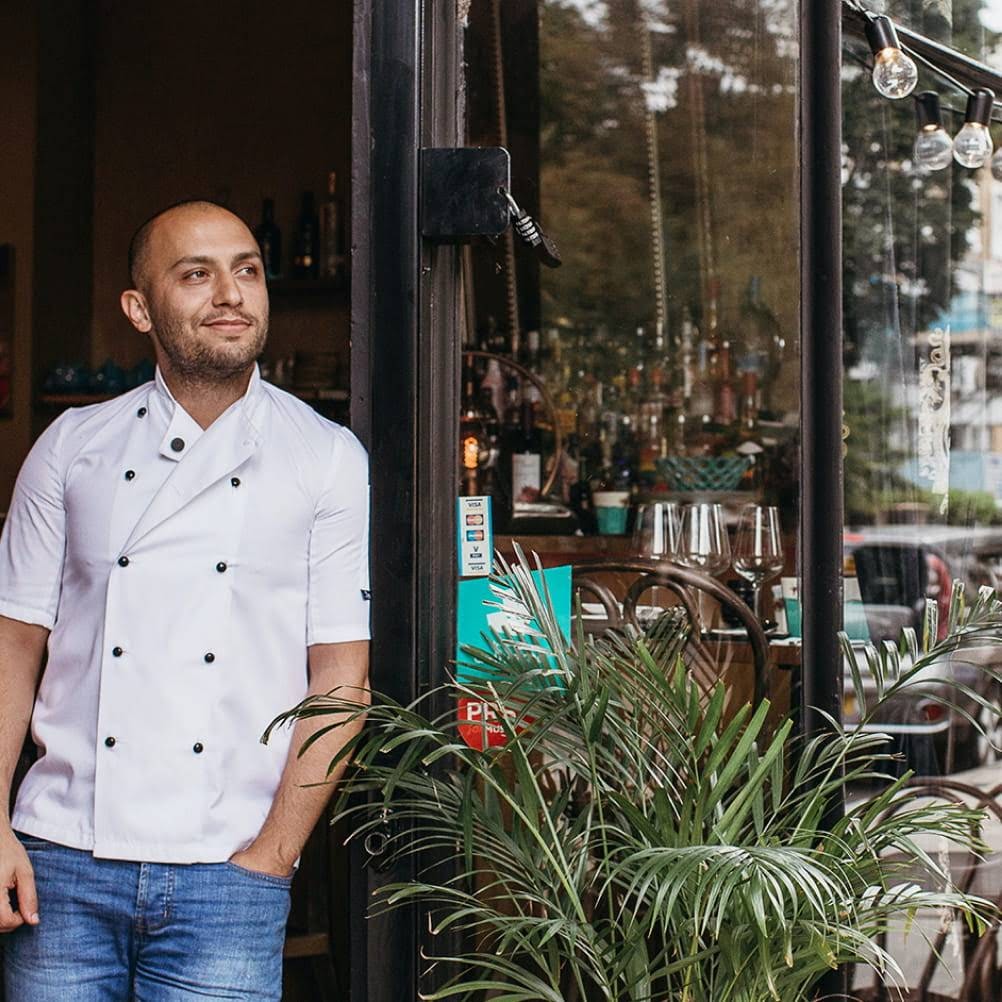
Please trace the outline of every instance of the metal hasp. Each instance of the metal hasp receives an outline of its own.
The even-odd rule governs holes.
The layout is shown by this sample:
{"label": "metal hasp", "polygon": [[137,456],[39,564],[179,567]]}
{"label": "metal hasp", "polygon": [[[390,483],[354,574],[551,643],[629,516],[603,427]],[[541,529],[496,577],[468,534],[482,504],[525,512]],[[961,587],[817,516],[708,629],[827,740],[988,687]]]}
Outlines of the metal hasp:
{"label": "metal hasp", "polygon": [[431,241],[446,243],[466,242],[476,237],[498,237],[510,226],[511,212],[504,193],[510,189],[510,155],[504,147],[484,148],[426,148],[421,150],[421,235]]}

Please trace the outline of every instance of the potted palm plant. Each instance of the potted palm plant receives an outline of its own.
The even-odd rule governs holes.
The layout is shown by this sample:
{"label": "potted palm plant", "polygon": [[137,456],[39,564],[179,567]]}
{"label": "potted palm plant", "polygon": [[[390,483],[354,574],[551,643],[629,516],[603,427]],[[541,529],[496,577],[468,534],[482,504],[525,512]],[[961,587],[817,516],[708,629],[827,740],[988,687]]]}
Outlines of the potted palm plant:
{"label": "potted palm plant", "polygon": [[[990,903],[951,888],[949,875],[922,843],[932,833],[964,849],[980,851],[980,813],[963,805],[908,801],[907,776],[891,781],[841,813],[846,791],[879,776],[887,745],[881,735],[838,728],[797,744],[790,718],[777,723],[768,703],[730,707],[722,685],[705,694],[686,671],[681,656],[688,626],[671,610],[647,631],[597,638],[564,637],[545,587],[535,582],[521,553],[513,566],[501,566],[493,584],[500,603],[522,603],[527,631],[486,634],[482,648],[465,651],[486,675],[475,685],[452,680],[439,695],[404,706],[377,697],[369,708],[342,691],[310,698],[278,721],[331,714],[324,731],[367,712],[369,726],[341,754],[355,757],[341,791],[341,815],[351,817],[356,837],[381,828],[391,816],[390,853],[449,865],[420,870],[418,879],[384,888],[374,907],[394,908],[420,901],[430,910],[434,930],[457,947],[434,959],[448,974],[427,998],[634,1002],[793,1002],[810,999],[821,976],[836,965],[863,962],[891,983],[902,976],[893,958],[876,944],[881,931],[925,908],[952,909],[976,929],[991,917]],[[906,636],[912,657],[871,654],[880,701],[898,694],[945,652],[932,631],[924,643]],[[460,738],[455,710],[434,714],[443,697],[486,699],[507,739],[502,747],[473,748]],[[971,609],[958,600],[948,646],[954,655],[968,636],[999,638],[1002,612],[993,594],[983,594]]]}

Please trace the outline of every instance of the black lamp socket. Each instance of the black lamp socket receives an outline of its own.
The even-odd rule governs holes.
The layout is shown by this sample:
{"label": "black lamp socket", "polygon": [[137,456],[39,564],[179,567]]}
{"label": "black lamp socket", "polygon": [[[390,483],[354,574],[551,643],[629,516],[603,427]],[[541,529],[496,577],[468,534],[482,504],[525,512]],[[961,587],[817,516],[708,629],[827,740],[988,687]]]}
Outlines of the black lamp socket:
{"label": "black lamp socket", "polygon": [[990,121],[995,98],[994,92],[986,88],[977,88],[968,99],[965,114],[965,123],[977,123],[987,127]]}
{"label": "black lamp socket", "polygon": [[916,117],[919,130],[942,127],[942,120],[939,97],[935,91],[925,91],[916,95],[915,99],[916,105]]}
{"label": "black lamp socket", "polygon": [[879,15],[867,20],[865,27],[865,34],[874,56],[885,49],[900,49],[900,45],[894,25],[891,19],[885,15]]}

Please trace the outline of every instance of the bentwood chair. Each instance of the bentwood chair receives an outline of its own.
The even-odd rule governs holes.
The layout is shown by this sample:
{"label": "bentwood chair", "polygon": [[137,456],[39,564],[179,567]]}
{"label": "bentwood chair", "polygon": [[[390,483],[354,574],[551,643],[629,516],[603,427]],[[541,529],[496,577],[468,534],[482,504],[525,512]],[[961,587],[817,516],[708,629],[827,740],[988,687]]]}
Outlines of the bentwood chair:
{"label": "bentwood chair", "polygon": [[[1002,996],[1002,972],[998,959],[1000,924],[998,917],[978,939],[966,929],[959,959],[948,943],[952,923],[936,915],[934,930],[924,942],[919,931],[913,931],[909,939],[913,946],[903,966],[911,984],[901,991],[881,984],[850,988],[849,997],[865,1002],[997,1002]],[[908,784],[908,790],[916,800],[938,799],[986,810],[988,824],[1002,828],[1002,782],[983,788],[955,777],[917,777]],[[997,859],[965,852],[950,860],[951,879],[958,890],[978,894],[995,902],[997,908],[1002,906],[1002,867]],[[899,800],[887,813],[893,815],[911,801]],[[880,947],[888,949],[888,934],[884,932],[876,938]],[[951,970],[962,957],[962,971]],[[925,956],[915,954],[915,946],[922,948]]]}
{"label": "bentwood chair", "polygon": [[574,565],[572,572],[572,584],[575,594],[581,594],[583,602],[594,599],[602,614],[588,622],[592,633],[627,628],[643,629],[637,613],[641,598],[654,589],[663,589],[684,609],[690,628],[685,655],[697,679],[707,690],[720,679],[720,658],[707,634],[700,612],[704,598],[717,607],[727,610],[746,632],[754,678],[753,690],[756,703],[768,696],[771,667],[768,640],[760,623],[748,605],[733,591],[706,574],[669,563],[623,560]]}

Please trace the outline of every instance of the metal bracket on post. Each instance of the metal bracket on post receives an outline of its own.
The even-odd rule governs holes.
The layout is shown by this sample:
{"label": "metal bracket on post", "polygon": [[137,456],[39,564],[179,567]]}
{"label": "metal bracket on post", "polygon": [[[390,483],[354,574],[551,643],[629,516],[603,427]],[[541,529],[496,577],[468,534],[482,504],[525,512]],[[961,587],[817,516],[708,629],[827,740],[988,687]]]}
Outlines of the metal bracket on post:
{"label": "metal bracket on post", "polygon": [[498,237],[508,229],[511,221],[511,210],[504,192],[510,191],[510,154],[502,147],[486,148],[427,148],[421,150],[421,234],[428,240],[444,243],[465,243],[476,237]]}

